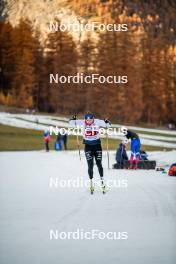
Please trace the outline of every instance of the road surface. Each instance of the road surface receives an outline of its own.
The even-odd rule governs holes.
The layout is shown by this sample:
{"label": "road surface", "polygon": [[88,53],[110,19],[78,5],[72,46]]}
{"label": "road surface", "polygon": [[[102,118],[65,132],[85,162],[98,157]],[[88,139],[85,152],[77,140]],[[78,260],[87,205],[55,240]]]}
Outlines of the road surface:
{"label": "road surface", "polygon": [[[157,264],[176,264],[176,177],[170,177],[159,172],[139,170],[140,171],[117,170],[107,169],[106,152],[104,156],[105,178],[110,182],[116,182],[115,186],[111,186],[105,196],[101,193],[98,185],[96,185],[94,195],[90,195],[86,187],[74,186],[75,182],[82,181],[87,178],[87,168],[85,158],[80,163],[77,152],[56,152],[46,153],[42,151],[35,151],[31,152],[0,152],[0,165],[1,169],[0,180],[0,264],[7,264],[76,264],[80,263],[89,264],[118,264],[146,264],[150,263]],[[113,232],[119,235],[118,239],[101,239],[97,237],[89,239],[68,239],[69,234],[79,231],[84,234],[93,230],[104,233]],[[167,153],[161,153],[162,160],[167,160]],[[170,160],[174,159],[176,152],[172,152],[169,156]],[[68,236],[64,239],[59,235],[64,232]],[[98,181],[98,173],[95,167],[95,177]],[[111,164],[114,158],[111,153]]]}

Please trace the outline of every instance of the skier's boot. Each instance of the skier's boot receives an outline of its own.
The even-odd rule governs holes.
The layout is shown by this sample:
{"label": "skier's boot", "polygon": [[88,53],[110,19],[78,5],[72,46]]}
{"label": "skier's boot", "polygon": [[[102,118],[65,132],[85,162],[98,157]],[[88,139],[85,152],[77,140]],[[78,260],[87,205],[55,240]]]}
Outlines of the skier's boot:
{"label": "skier's boot", "polygon": [[89,189],[91,194],[95,193],[94,192],[94,188],[93,183],[91,178],[90,187]]}
{"label": "skier's boot", "polygon": [[102,193],[105,194],[107,190],[106,187],[105,183],[103,186],[102,184]]}
{"label": "skier's boot", "polygon": [[103,177],[101,177],[101,189],[103,194],[105,194],[107,190],[106,187],[105,183],[104,182]]}

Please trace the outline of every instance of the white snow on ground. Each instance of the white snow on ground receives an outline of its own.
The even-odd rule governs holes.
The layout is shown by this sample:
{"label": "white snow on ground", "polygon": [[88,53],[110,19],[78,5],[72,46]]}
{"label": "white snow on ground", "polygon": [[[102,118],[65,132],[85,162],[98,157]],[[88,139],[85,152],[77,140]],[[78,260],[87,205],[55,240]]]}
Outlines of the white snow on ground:
{"label": "white snow on ground", "polygon": [[[31,152],[0,152],[0,159],[1,172],[0,177],[0,234],[0,263],[5,264],[50,264],[76,264],[80,263],[89,264],[134,264],[175,264],[176,256],[175,246],[176,242],[176,177],[170,177],[160,172],[139,170],[135,171],[107,169],[106,151],[103,155],[103,163],[106,180],[127,181],[127,187],[110,188],[104,196],[99,190],[99,186],[95,186],[95,195],[90,195],[86,187],[80,188],[54,188],[49,185],[50,179],[67,180],[87,179],[87,165],[82,153],[81,163],[76,151],[46,153],[42,151],[33,151]],[[128,240],[102,240],[98,239],[92,240],[54,239],[50,241],[50,230],[61,232],[75,232],[77,229],[90,232],[95,229],[105,232],[127,232]],[[156,158],[158,163],[171,163],[175,161],[176,151],[169,152],[153,152],[149,157]],[[110,152],[111,165],[114,161],[114,152]],[[97,170],[95,167],[95,179],[99,178]]]}
{"label": "white snow on ground", "polygon": [[[132,130],[147,132],[151,132],[156,133],[170,135],[176,135],[176,131],[167,130],[161,129],[157,129],[147,128],[132,126],[125,126],[128,128]],[[117,124],[113,124],[114,127],[119,127],[122,125]]]}
{"label": "white snow on ground", "polygon": [[149,160],[156,160],[157,162],[157,166],[169,166],[173,163],[176,162],[176,151],[162,152],[158,152],[154,151],[156,152],[151,152],[147,153],[149,154]]}
{"label": "white snow on ground", "polygon": [[16,119],[17,116],[15,115],[10,114],[6,113],[0,113],[0,124],[12,126],[17,127],[25,128],[29,129],[44,130],[48,127],[43,125],[42,125],[35,123],[28,122],[24,120]]}
{"label": "white snow on ground", "polygon": [[[17,114],[13,114],[1,112],[0,115],[0,124],[8,125],[18,127],[25,128],[29,129],[44,130],[50,126],[56,127],[56,126],[60,127],[69,128],[68,120],[67,118],[50,116],[48,115],[39,115]],[[153,129],[140,128],[134,127],[128,127],[135,130],[137,130],[146,132],[159,133],[163,135],[151,135],[142,133],[138,133],[141,139],[141,144],[146,145],[157,146],[165,148],[169,148],[173,149],[176,148],[176,131],[161,130]],[[116,134],[115,136],[114,134],[109,137],[116,139],[122,139],[122,136]],[[118,128],[121,126],[119,125],[114,125],[112,126]]]}
{"label": "white snow on ground", "polygon": [[140,138],[147,139],[151,139],[152,138],[154,140],[166,141],[171,142],[176,142],[176,137],[172,137],[168,136],[170,137],[163,136],[159,136],[151,135],[143,134],[139,133]]}

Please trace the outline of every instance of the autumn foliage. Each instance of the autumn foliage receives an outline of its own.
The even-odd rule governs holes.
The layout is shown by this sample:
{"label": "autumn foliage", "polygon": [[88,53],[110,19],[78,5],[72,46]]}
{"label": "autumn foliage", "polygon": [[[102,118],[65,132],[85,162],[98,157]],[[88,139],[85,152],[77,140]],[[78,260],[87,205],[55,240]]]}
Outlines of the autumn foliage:
{"label": "autumn foliage", "polygon": [[[120,122],[138,123],[142,122],[159,124],[175,120],[176,112],[176,70],[175,19],[174,15],[176,10],[175,1],[127,1],[73,0],[69,3],[76,13],[90,21],[100,21],[104,23],[128,23],[129,32],[106,32],[99,34],[96,42],[89,34],[83,42],[76,43],[69,32],[62,32],[50,33],[44,46],[40,45],[38,34],[33,32],[29,21],[21,21],[17,28],[7,23],[1,22],[0,29],[0,103],[20,107],[35,108],[40,111],[55,112],[66,114],[82,113],[87,110],[92,111],[99,116],[106,116]],[[128,75],[128,84],[114,84],[49,84],[49,73],[56,73],[60,75],[73,75],[80,71],[85,74],[98,73],[104,75]]]}

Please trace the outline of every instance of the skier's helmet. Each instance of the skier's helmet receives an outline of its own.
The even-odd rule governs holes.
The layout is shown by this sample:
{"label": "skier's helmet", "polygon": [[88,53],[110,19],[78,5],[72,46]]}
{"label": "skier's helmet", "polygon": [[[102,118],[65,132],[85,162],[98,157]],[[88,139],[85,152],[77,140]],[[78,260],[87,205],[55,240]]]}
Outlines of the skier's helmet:
{"label": "skier's helmet", "polygon": [[121,127],[120,130],[121,134],[125,136],[127,133],[127,128],[125,127]]}
{"label": "skier's helmet", "polygon": [[84,119],[85,117],[85,122],[87,125],[91,125],[93,123],[94,119],[94,117],[92,113],[88,112],[85,116]]}

